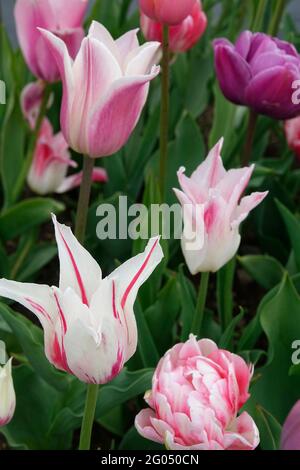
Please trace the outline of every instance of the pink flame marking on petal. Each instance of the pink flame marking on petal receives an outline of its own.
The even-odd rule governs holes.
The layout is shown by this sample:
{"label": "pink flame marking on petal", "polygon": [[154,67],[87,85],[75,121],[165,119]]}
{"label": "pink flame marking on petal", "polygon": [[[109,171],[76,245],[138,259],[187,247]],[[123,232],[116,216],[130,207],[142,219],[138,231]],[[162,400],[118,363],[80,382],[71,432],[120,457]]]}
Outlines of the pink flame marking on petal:
{"label": "pink flame marking on petal", "polygon": [[73,266],[77,280],[81,293],[82,301],[85,305],[89,306],[87,297],[83,282],[80,273],[73,255],[70,248],[69,247],[60,230],[59,231],[61,236],[68,253],[70,257],[71,262]]}
{"label": "pink flame marking on petal", "polygon": [[127,299],[132,289],[140,276],[146,267],[156,246],[158,242],[158,239],[157,239],[151,249],[144,262],[130,283],[125,292],[122,298],[121,305],[122,309],[124,309]]}
{"label": "pink flame marking on petal", "polygon": [[115,296],[116,292],[115,281],[112,281],[112,299],[113,313],[115,318],[121,323],[120,317],[116,307],[116,301]]}
{"label": "pink flame marking on petal", "polygon": [[55,366],[72,374],[72,372],[69,367],[67,363],[66,354],[64,348],[61,348],[61,347],[58,340],[57,334],[55,334],[54,340],[52,346],[52,351],[51,358]]}
{"label": "pink flame marking on petal", "polygon": [[104,383],[106,383],[110,381],[117,375],[118,375],[123,365],[123,353],[119,347],[118,349],[117,358],[116,362],[113,364],[110,375],[106,378]]}
{"label": "pink flame marking on petal", "polygon": [[66,334],[67,330],[67,325],[65,317],[58,299],[57,294],[54,294],[55,299],[58,309],[61,322],[61,324],[63,328],[63,333]]}
{"label": "pink flame marking on petal", "polygon": [[34,309],[45,317],[52,323],[54,322],[46,310],[40,305],[31,299],[29,298],[25,298],[25,299],[31,306]]}
{"label": "pink flame marking on petal", "polygon": [[59,349],[61,358],[61,363],[64,369],[65,370],[70,373],[74,375],[68,365],[66,354],[64,346],[64,335],[66,334],[67,330],[67,325],[66,320],[57,296],[58,295],[54,294],[55,299],[59,313],[59,315],[63,332],[62,337],[62,343],[61,347],[60,347],[58,339],[57,334],[55,334],[54,346],[54,350],[56,346]]}

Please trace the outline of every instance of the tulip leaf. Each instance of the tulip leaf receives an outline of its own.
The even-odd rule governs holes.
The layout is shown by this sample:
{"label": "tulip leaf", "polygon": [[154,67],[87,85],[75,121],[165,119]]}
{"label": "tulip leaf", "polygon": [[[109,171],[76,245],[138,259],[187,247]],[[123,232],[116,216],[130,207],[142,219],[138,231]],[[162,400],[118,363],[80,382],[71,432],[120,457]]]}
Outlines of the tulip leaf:
{"label": "tulip leaf", "polygon": [[56,244],[49,243],[45,243],[38,246],[35,246],[33,250],[31,250],[27,257],[26,261],[22,267],[17,277],[17,280],[23,282],[29,280],[45,266],[57,255],[57,248]]}
{"label": "tulip leaf", "polygon": [[234,317],[222,335],[220,339],[218,344],[220,348],[225,349],[232,349],[233,338],[237,325],[240,323],[244,316],[244,312],[242,309],[241,311],[238,315]]}
{"label": "tulip leaf", "polygon": [[0,215],[0,238],[5,241],[14,239],[28,230],[49,220],[51,216],[51,212],[56,213],[62,212],[64,209],[64,205],[52,199],[42,198],[36,198],[34,199],[27,199],[8,209]]}
{"label": "tulip leaf", "polygon": [[159,451],[164,450],[164,446],[146,439],[139,435],[135,427],[132,427],[124,436],[119,446],[118,450],[127,451],[150,450]]}
{"label": "tulip leaf", "polygon": [[223,331],[227,328],[228,322],[232,316],[233,306],[233,286],[234,278],[236,263],[236,259],[235,257],[231,260],[217,272],[217,299],[219,316],[221,320],[221,323]]}
{"label": "tulip leaf", "polygon": [[260,435],[260,447],[264,450],[279,450],[279,446],[281,434],[281,426],[274,416],[261,406],[257,404],[256,408],[256,412],[253,417],[255,422],[259,429]]}
{"label": "tulip leaf", "polygon": [[155,367],[160,359],[152,334],[149,328],[145,314],[143,310],[139,301],[136,301],[135,306],[135,315],[137,324],[138,332],[138,350],[141,357],[142,361],[144,367]]}
{"label": "tulip leaf", "polygon": [[186,341],[191,331],[192,323],[196,305],[196,293],[194,287],[184,274],[184,265],[179,266],[179,282],[181,305],[181,317],[182,325],[181,340]]}
{"label": "tulip leaf", "polygon": [[282,217],[286,227],[291,243],[294,253],[296,264],[300,272],[300,222],[280,201],[276,201],[277,206],[280,213]]}
{"label": "tulip leaf", "polygon": [[272,257],[267,255],[246,255],[248,256],[238,257],[238,261],[242,266],[250,275],[254,280],[264,288],[268,290],[280,283],[284,274],[284,269],[278,260]]}

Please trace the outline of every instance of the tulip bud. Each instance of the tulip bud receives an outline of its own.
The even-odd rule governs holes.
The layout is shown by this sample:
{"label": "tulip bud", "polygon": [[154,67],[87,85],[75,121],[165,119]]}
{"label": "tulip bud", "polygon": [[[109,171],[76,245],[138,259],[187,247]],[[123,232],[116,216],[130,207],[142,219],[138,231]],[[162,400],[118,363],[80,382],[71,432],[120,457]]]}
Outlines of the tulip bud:
{"label": "tulip bud", "polygon": [[0,427],[4,426],[10,422],[14,414],[16,403],[16,399],[13,382],[12,375],[12,359],[10,359],[5,366],[1,367],[0,365]]}
{"label": "tulip bud", "polygon": [[137,328],[133,308],[139,287],[144,283],[160,262],[163,256],[158,237],[151,239],[144,252],[134,257],[116,269],[107,277],[103,279],[100,266],[78,241],[69,228],[58,223],[53,215],[60,265],[60,280],[58,288],[45,285],[28,284],[0,279],[0,295],[17,301],[34,313],[40,321],[44,330],[45,352],[48,359],[55,367],[74,375],[84,382],[96,384],[107,383],[115,377],[136,351],[137,343]]}
{"label": "tulip bud", "polygon": [[253,374],[253,367],[249,365],[239,356],[218,348],[214,342],[208,339],[197,340],[192,334],[187,342],[178,344],[168,351],[160,361],[155,371],[152,381],[152,389],[146,393],[145,398],[149,408],[143,410],[136,416],[135,425],[138,431],[143,437],[166,446],[169,450],[253,450],[259,445],[259,433],[254,421],[247,412],[238,413],[250,396],[248,391],[251,378]]}
{"label": "tulip bud", "polygon": [[[44,118],[40,131],[35,150],[31,167],[27,179],[27,183],[31,190],[40,195],[50,194],[54,192],[59,193],[63,193],[80,186],[82,179],[82,172],[71,175],[73,176],[66,177],[67,172],[69,167],[76,168],[77,166],[76,162],[72,160],[67,144],[61,132],[54,136],[52,126],[48,120]],[[95,182],[105,182],[108,180],[106,171],[100,168],[93,168],[92,179]]]}
{"label": "tulip bud", "polygon": [[257,113],[266,115],[272,118],[287,120],[300,114],[300,104],[295,103],[293,97],[295,90],[293,86],[300,75],[300,57],[295,47],[289,43],[262,33],[253,33],[245,30],[239,37],[234,45],[226,39],[218,39],[214,41],[216,73],[222,91],[225,97],[234,103],[250,107]]}
{"label": "tulip bud", "polygon": [[[205,14],[202,10],[201,2],[197,0],[190,13],[182,22],[176,25],[170,26],[169,33],[169,46],[171,51],[175,53],[187,51],[194,46],[204,33],[207,25],[207,19]],[[141,13],[141,28],[146,39],[152,41],[158,41],[162,43],[163,31],[163,24],[155,21],[148,17],[143,13]]]}
{"label": "tulip bud", "polygon": [[290,149],[294,151],[299,160],[300,160],[300,116],[290,120],[285,121],[285,133],[288,145]]}
{"label": "tulip bud", "polygon": [[196,0],[139,0],[140,9],[144,14],[153,20],[163,24],[174,25],[181,23],[191,12]]}
{"label": "tulip bud", "polygon": [[178,172],[178,178],[182,191],[174,189],[175,193],[183,208],[184,230],[181,242],[183,253],[190,272],[194,274],[201,272],[215,272],[227,263],[237,252],[241,239],[239,232],[239,227],[241,223],[256,206],[261,203],[268,193],[257,192],[245,197],[241,197],[249,182],[255,166],[225,171],[220,154],[223,143],[222,138],[217,145],[211,150],[207,158],[194,172],[190,178],[184,176],[185,169],[181,168]]}
{"label": "tulip bud", "polygon": [[39,27],[44,28],[61,38],[65,43],[72,58],[76,56],[78,50],[84,34],[82,23],[88,4],[88,0],[41,0],[37,1],[27,0],[17,0],[15,7],[15,17],[17,33],[20,45],[26,62],[32,73],[37,77],[48,82],[54,82],[59,80],[60,76],[58,68],[49,51],[43,38],[37,28]]}

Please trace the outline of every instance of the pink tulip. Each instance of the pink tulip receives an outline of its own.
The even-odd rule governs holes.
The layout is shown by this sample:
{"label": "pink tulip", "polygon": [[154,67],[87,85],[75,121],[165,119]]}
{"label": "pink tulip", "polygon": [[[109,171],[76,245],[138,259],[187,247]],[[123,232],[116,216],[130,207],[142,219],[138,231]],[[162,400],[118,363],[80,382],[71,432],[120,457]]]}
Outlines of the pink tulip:
{"label": "pink tulip", "polygon": [[242,198],[242,195],[248,184],[255,166],[225,171],[220,153],[223,145],[223,138],[211,151],[206,159],[194,172],[190,178],[185,176],[183,167],[178,170],[178,178],[182,191],[174,189],[175,193],[183,208],[183,216],[185,228],[182,237],[181,243],[184,256],[189,269],[192,274],[200,272],[215,272],[227,263],[237,252],[241,239],[239,232],[239,226],[253,209],[267,196],[268,192],[257,192]]}
{"label": "pink tulip", "polygon": [[80,46],[84,33],[82,26],[83,19],[88,5],[88,0],[41,0],[37,1],[29,0],[17,0],[15,8],[15,17],[17,32],[20,44],[26,63],[34,75],[39,78],[48,82],[54,82],[60,79],[59,70],[48,49],[45,42],[37,28],[39,27],[47,29],[59,37],[63,40],[70,53],[71,57],[75,57]]}
{"label": "pink tulip", "polygon": [[[39,81],[33,82],[26,85],[22,91],[21,96],[21,107],[24,117],[28,122],[31,129],[34,129],[36,124],[42,103],[43,95],[45,87],[45,83],[40,80]],[[52,99],[50,98],[48,105],[50,107]]]}
{"label": "pink tulip", "polygon": [[[66,177],[67,172],[69,167],[75,168],[77,166],[76,162],[72,160],[67,144],[61,132],[54,136],[52,126],[46,118],[43,122],[34,154],[33,161],[27,179],[28,186],[36,193],[40,195],[46,195],[54,192],[59,193],[63,193],[80,186],[82,179],[82,172],[71,175],[73,176]],[[108,182],[107,174],[105,170],[100,168],[94,168],[92,176],[93,182]]]}
{"label": "pink tulip", "polygon": [[60,70],[63,83],[63,100],[61,112],[61,126],[65,137],[71,148],[78,152],[95,158],[110,155],[116,152],[126,143],[137,123],[147,98],[149,87],[149,83],[159,72],[159,68],[152,65],[160,43],[146,43],[140,48],[137,37],[137,30],[131,31],[114,41],[109,32],[99,23],[93,22],[88,35],[83,41],[79,52],[73,64],[64,42],[48,31],[41,30],[46,41]]}
{"label": "pink tulip", "polygon": [[58,288],[45,285],[28,284],[0,279],[0,295],[18,302],[35,314],[40,321],[44,330],[45,346],[45,353],[48,359],[55,367],[74,375],[84,382],[97,384],[109,382],[121,371],[124,365],[136,351],[137,343],[137,329],[133,307],[139,288],[147,279],[161,260],[163,256],[158,237],[151,239],[144,252],[127,261],[106,278],[102,278],[100,266],[83,246],[75,238],[70,228],[58,223],[53,215],[60,262],[60,280]]}
{"label": "pink tulip", "polygon": [[296,402],[296,403],[290,412],[287,418],[284,423],[282,430],[280,450],[300,450],[300,400]]}
{"label": "pink tulip", "polygon": [[300,160],[300,116],[289,120],[285,121],[285,132],[288,145],[290,149],[294,151],[299,160]]}
{"label": "pink tulip", "polygon": [[259,445],[259,432],[251,416],[247,412],[238,413],[249,397],[248,389],[253,372],[253,367],[247,365],[242,358],[225,350],[219,349],[215,343],[208,339],[197,340],[192,334],[187,342],[178,344],[168,351],[160,361],[155,371],[152,382],[152,390],[146,393],[145,399],[150,408],[142,410],[136,417],[135,424],[138,431],[143,437],[164,445],[171,450],[253,450]]}
{"label": "pink tulip", "polygon": [[14,414],[16,403],[16,399],[13,382],[12,375],[12,359],[10,359],[5,366],[1,367],[0,365],[0,427],[4,426],[10,422]]}
{"label": "pink tulip", "polygon": [[191,12],[196,0],[139,0],[140,9],[145,15],[149,17],[153,20],[162,23],[171,25],[175,25],[181,23]]}
{"label": "pink tulip", "polygon": [[[197,0],[191,12],[182,22],[177,25],[170,27],[169,46],[171,51],[175,53],[184,52],[191,48],[196,44],[203,34],[207,25],[207,19],[205,14],[202,10],[202,6],[200,0]],[[155,40],[162,43],[163,33],[163,24],[153,20],[141,12],[141,28],[146,39],[151,41]]]}

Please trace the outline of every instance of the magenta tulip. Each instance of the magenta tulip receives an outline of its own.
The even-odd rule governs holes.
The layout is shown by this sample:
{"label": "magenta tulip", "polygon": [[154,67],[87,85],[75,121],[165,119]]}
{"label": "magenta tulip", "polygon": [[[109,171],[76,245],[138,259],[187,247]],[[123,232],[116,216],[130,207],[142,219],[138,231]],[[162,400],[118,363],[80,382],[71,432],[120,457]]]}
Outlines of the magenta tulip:
{"label": "magenta tulip", "polygon": [[292,44],[261,33],[254,34],[249,31],[244,31],[233,46],[227,39],[218,39],[214,41],[216,71],[218,80],[225,97],[234,103],[250,107],[257,113],[263,114],[276,119],[290,119],[300,114],[300,104],[295,102],[293,98],[295,91],[294,82],[300,78],[300,56]]}
{"label": "magenta tulip", "polygon": [[19,41],[26,63],[34,75],[39,78],[48,82],[54,82],[60,79],[59,70],[49,51],[43,38],[37,28],[39,27],[47,29],[62,39],[65,43],[72,58],[75,57],[80,46],[84,33],[82,25],[83,20],[88,4],[88,0],[41,0],[37,1],[27,0],[17,0],[15,7],[15,17],[17,33]]}
{"label": "magenta tulip", "polygon": [[248,390],[253,371],[253,366],[249,365],[239,356],[218,348],[214,342],[208,339],[197,340],[192,334],[186,343],[177,344],[165,354],[158,364],[152,380],[152,390],[146,393],[145,400],[150,407],[143,410],[136,417],[135,424],[138,431],[144,438],[163,444],[170,450],[253,450],[259,445],[259,432],[251,416],[245,411],[237,415],[250,396]]}
{"label": "magenta tulip", "polygon": [[196,0],[139,0],[140,9],[144,14],[153,20],[162,23],[170,25],[175,25],[181,23],[191,12]]}
{"label": "magenta tulip", "polygon": [[300,450],[300,400],[296,402],[296,403],[290,412],[284,423],[282,430],[280,450]]}
{"label": "magenta tulip", "polygon": [[147,98],[149,87],[149,82],[159,74],[159,68],[153,65],[160,43],[147,43],[140,47],[137,38],[137,30],[130,31],[115,41],[101,23],[93,22],[87,37],[83,41],[79,52],[73,64],[64,42],[50,32],[42,30],[43,35],[56,61],[60,71],[63,83],[63,99],[61,111],[61,128],[70,147],[80,153],[96,158],[110,155],[118,151],[126,143],[137,123]]}
{"label": "magenta tulip", "polygon": [[[181,23],[170,27],[169,46],[171,51],[175,53],[187,51],[195,45],[204,33],[207,25],[207,19],[205,14],[202,10],[201,2],[197,0],[190,13]],[[141,28],[146,39],[152,41],[154,40],[162,43],[163,33],[163,25],[160,23],[148,17],[143,13],[141,13]]]}

